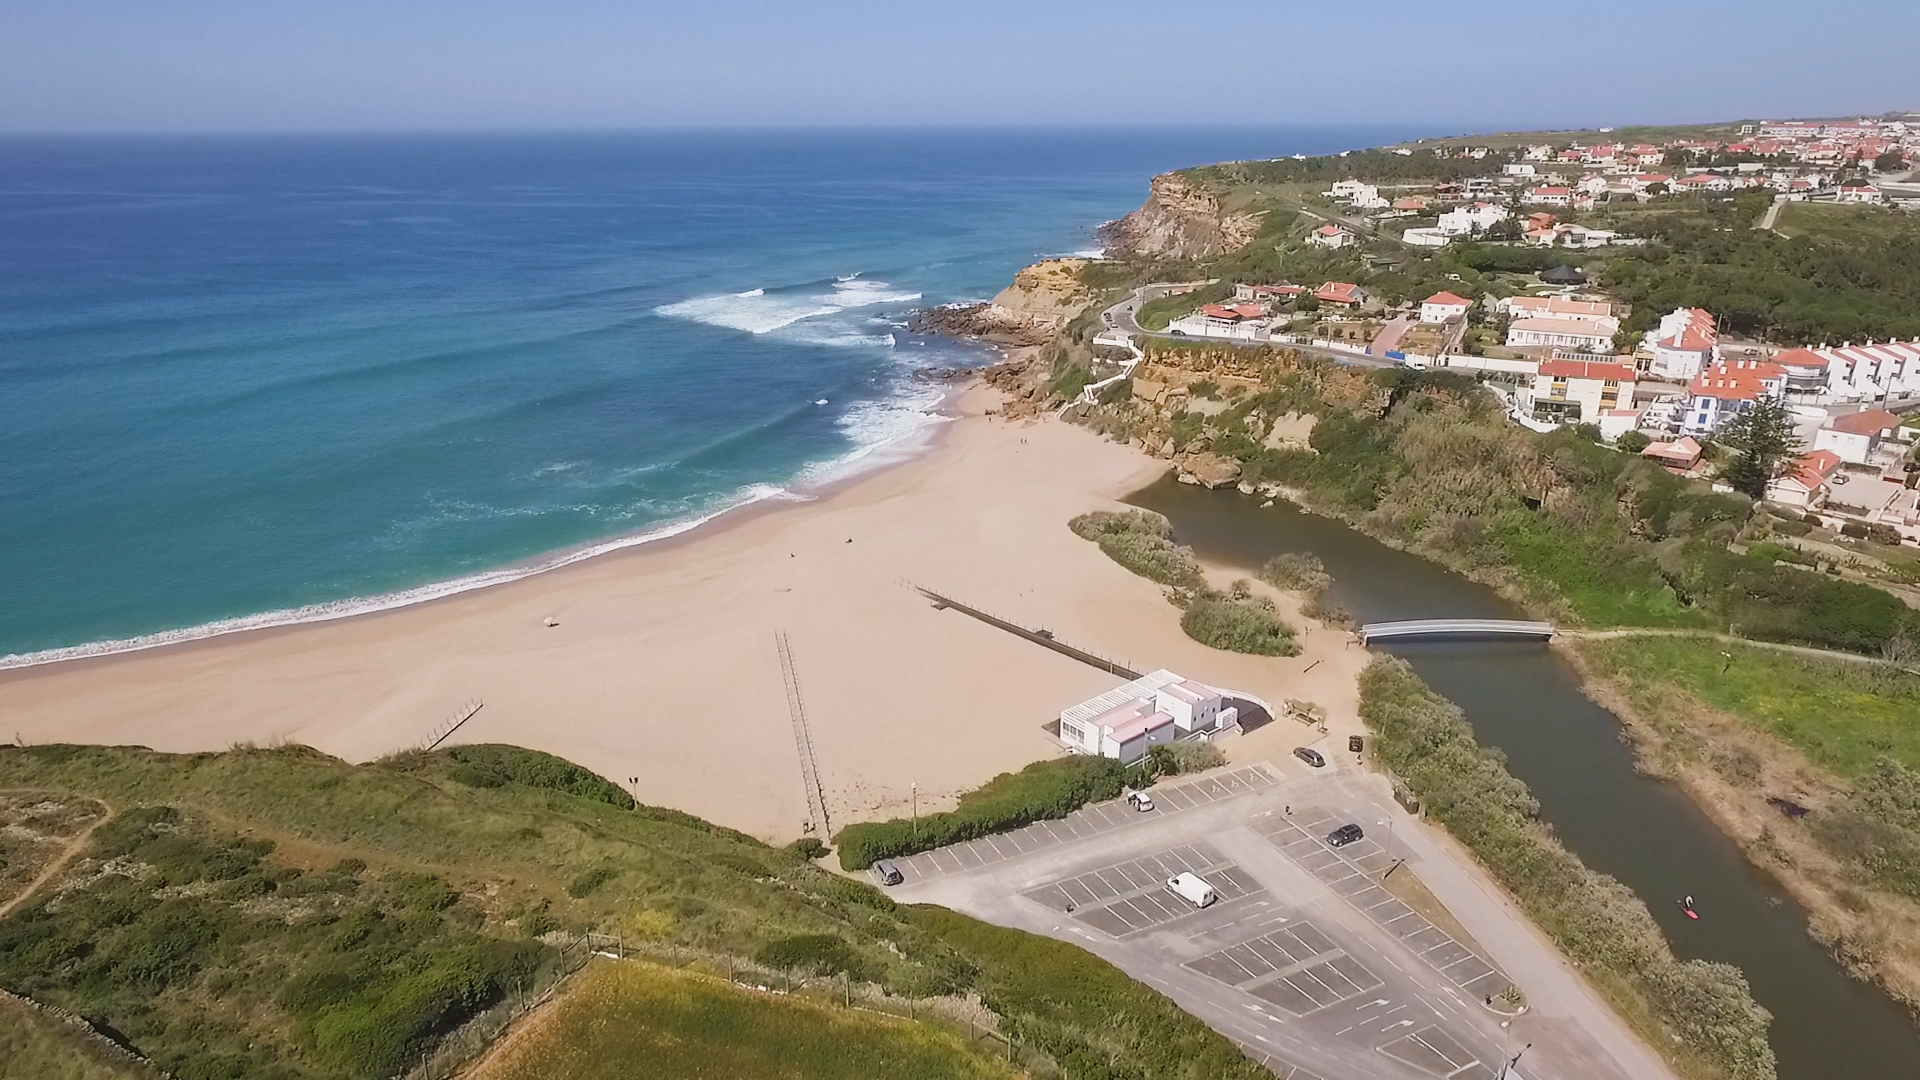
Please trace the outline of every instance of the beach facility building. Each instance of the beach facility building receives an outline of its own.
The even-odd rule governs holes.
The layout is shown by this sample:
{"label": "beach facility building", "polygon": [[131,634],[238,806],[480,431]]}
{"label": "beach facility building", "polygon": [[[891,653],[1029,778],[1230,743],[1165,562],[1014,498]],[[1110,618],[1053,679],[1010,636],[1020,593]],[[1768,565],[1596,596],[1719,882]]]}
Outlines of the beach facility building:
{"label": "beach facility building", "polygon": [[1059,713],[1059,739],[1076,752],[1115,758],[1127,764],[1143,758],[1151,746],[1231,727],[1239,721],[1237,707],[1227,706],[1221,690],[1160,669]]}

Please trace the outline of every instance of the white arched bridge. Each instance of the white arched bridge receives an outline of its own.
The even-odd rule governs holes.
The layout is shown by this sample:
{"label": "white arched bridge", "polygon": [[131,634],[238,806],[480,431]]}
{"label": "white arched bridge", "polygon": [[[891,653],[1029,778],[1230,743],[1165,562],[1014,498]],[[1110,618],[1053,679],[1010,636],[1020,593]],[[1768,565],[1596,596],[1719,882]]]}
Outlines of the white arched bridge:
{"label": "white arched bridge", "polygon": [[1364,645],[1379,640],[1414,638],[1504,636],[1550,639],[1556,632],[1553,624],[1544,622],[1478,619],[1424,619],[1416,620],[1372,623],[1361,626],[1357,634]]}

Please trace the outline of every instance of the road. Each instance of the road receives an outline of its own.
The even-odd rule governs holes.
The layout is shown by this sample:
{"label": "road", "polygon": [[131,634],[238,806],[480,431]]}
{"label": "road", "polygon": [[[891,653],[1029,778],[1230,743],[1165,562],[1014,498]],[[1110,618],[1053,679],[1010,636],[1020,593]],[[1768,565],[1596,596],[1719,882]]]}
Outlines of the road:
{"label": "road", "polygon": [[[1154,787],[1155,810],[1138,814],[1117,803],[1088,808],[1070,818],[908,859],[906,882],[889,892],[902,902],[935,902],[998,923],[1079,944],[1163,993],[1288,1080],[1460,1080],[1488,1076],[1517,1050],[1531,1043],[1519,1071],[1533,1080],[1671,1080],[1665,1064],[1610,1011],[1463,852],[1394,805],[1382,780],[1337,760],[1320,773],[1291,762],[1250,764]],[[1380,886],[1382,875],[1395,866],[1422,882],[1458,925],[1448,931]],[[1199,874],[1220,892],[1220,901],[1196,911],[1164,888],[1164,878],[1183,869]],[[1515,1019],[1484,1004],[1510,982],[1523,988],[1529,1011]],[[1336,851],[1322,839],[1335,825],[1361,823],[1367,837]]]}
{"label": "road", "polygon": [[1786,195],[1776,196],[1755,227],[1760,230],[1773,230],[1781,211],[1788,202]]}
{"label": "road", "polygon": [[1122,331],[1143,338],[1192,343],[1224,344],[1239,347],[1277,347],[1325,357],[1346,365],[1377,368],[1392,368],[1396,363],[1385,359],[1312,346],[1263,341],[1216,338],[1196,338],[1144,330],[1137,321],[1138,309],[1146,302],[1164,297],[1174,290],[1211,284],[1211,281],[1179,283],[1154,283],[1136,288],[1124,299],[1103,311],[1101,317],[1103,327]]}

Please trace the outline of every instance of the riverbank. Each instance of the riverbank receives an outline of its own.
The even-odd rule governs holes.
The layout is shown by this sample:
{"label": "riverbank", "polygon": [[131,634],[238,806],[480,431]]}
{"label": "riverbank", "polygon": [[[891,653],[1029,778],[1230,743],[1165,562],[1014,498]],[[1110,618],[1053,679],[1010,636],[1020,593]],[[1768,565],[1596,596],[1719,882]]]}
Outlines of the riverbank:
{"label": "riverbank", "polygon": [[[938,809],[991,776],[1060,751],[1041,728],[1061,708],[1111,688],[1114,677],[929,604],[905,583],[924,584],[1092,649],[1275,699],[1311,697],[1348,725],[1354,715],[1353,666],[1336,634],[1311,634],[1302,656],[1279,661],[1216,652],[1186,638],[1157,587],[1126,573],[1065,527],[1074,514],[1107,507],[1163,470],[1164,464],[1068,424],[1001,419],[997,390],[975,386],[954,399],[953,414],[921,455],[830,489],[808,504],[769,503],[730,515],[690,533],[491,588],[381,613],[0,673],[0,711],[18,740],[137,744],[170,751],[210,751],[245,743],[301,742],[356,762],[416,746],[469,701],[483,704],[452,741],[510,743],[553,753],[628,784],[643,802],[672,806],[771,840],[796,837],[807,814],[774,634],[789,635],[832,823],[920,810]],[[1294,733],[1253,733],[1233,753],[1283,755]]]}
{"label": "riverbank", "polygon": [[[1626,649],[1627,641],[1577,641],[1558,648],[1580,670],[1587,695],[1620,718],[1642,772],[1676,783],[1734,841],[1751,863],[1779,883],[1809,914],[1807,930],[1853,976],[1881,987],[1912,1012],[1920,1010],[1920,903],[1894,890],[1915,844],[1896,807],[1861,805],[1875,798],[1868,773],[1911,758],[1913,749],[1890,685],[1880,692],[1852,681],[1911,679],[1891,670],[1855,667],[1825,671],[1834,661],[1772,655],[1751,645],[1673,642],[1639,643],[1686,654],[1667,662]],[[1752,685],[1767,677],[1779,685],[1763,688],[1781,696],[1766,718],[1730,711],[1707,699],[1687,674],[1688,659],[1718,670],[1720,683]],[[1826,710],[1830,722],[1846,716],[1859,731],[1852,747],[1807,721],[1805,714]],[[1836,844],[1840,834],[1858,831],[1855,813],[1873,816],[1876,835],[1860,837],[1851,851]],[[1867,716],[1860,704],[1878,704],[1884,716]]]}

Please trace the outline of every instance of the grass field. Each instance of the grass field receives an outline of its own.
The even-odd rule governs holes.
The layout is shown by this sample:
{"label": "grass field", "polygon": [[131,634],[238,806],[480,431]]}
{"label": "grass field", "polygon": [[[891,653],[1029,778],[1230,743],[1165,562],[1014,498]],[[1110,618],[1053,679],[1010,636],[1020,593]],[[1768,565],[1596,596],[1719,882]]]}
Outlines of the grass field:
{"label": "grass field", "polygon": [[1802,202],[1791,202],[1781,209],[1774,230],[1788,236],[1844,242],[1857,239],[1865,229],[1895,229],[1920,233],[1920,218],[1891,209],[1868,205]]}
{"label": "grass field", "polygon": [[1858,776],[1881,754],[1920,769],[1920,680],[1877,665],[1822,660],[1758,648],[1722,644],[1716,640],[1679,637],[1632,637],[1581,642],[1579,652],[1600,674],[1620,684],[1640,705],[1658,707],[1666,689],[1677,689],[1803,751],[1814,762],[1844,777]]}
{"label": "grass field", "polygon": [[470,1080],[621,1080],[642,1075],[651,1080],[748,1080],[801,1077],[813,1080],[994,1080],[1020,1075],[983,1046],[970,1046],[965,1035],[932,1025],[738,988],[721,980],[651,964],[631,962],[600,962],[578,975],[560,1000],[529,1018],[524,1027],[471,1074]]}
{"label": "grass field", "polygon": [[0,997],[0,1080],[155,1080],[158,1074],[131,1063],[125,1063],[93,1045],[65,1023]]}

